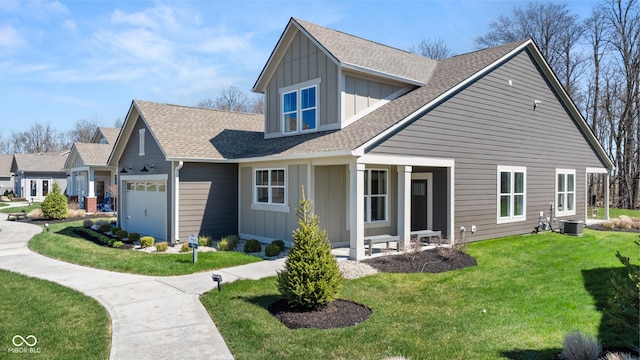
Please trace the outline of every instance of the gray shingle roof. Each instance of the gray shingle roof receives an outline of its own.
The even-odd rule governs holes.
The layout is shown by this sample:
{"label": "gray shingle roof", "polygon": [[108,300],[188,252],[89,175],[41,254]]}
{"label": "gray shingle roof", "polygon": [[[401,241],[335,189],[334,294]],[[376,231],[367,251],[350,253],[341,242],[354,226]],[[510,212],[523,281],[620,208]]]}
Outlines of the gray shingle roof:
{"label": "gray shingle roof", "polygon": [[247,143],[257,136],[263,137],[264,115],[251,114],[192,107],[164,104],[135,100],[134,104],[146,122],[164,152],[166,157],[170,159],[182,158],[187,159],[215,159],[219,160],[238,157]]}
{"label": "gray shingle roof", "polygon": [[0,177],[10,177],[11,173],[11,166],[13,158],[13,155],[6,155],[2,154],[1,156],[0,154]]}
{"label": "gray shingle roof", "polygon": [[108,144],[114,145],[121,129],[119,128],[115,128],[99,127],[99,130],[107,140]]}
{"label": "gray shingle roof", "polygon": [[314,133],[264,139],[263,115],[258,115],[138,101],[134,102],[169,159],[235,159],[282,155],[284,156],[355,150],[445,93],[527,42],[527,40],[461,55],[439,61],[432,60],[303,21],[295,19],[303,28],[331,53],[341,61],[426,82],[427,83],[386,104],[343,129]]}
{"label": "gray shingle roof", "polygon": [[343,64],[350,65],[416,81],[422,83],[428,80],[436,66],[437,61],[406,51],[384,45],[352,35],[324,27],[298,19],[292,19],[338,60]]}
{"label": "gray shingle roof", "polygon": [[62,172],[66,160],[68,155],[68,150],[61,153],[67,153],[64,155],[60,155],[61,152],[40,154],[14,154],[14,161],[12,167],[12,171],[37,172]]}
{"label": "gray shingle roof", "polygon": [[84,165],[91,166],[105,166],[107,163],[110,154],[113,147],[113,143],[108,144],[90,143],[75,143],[74,145],[78,155],[83,161]]}

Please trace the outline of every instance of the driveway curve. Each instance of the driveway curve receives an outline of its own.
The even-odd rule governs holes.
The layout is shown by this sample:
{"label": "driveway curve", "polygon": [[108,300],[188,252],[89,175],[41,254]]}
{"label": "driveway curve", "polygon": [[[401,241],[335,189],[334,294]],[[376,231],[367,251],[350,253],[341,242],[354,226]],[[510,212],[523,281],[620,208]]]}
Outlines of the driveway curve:
{"label": "driveway curve", "polygon": [[276,271],[284,266],[284,259],[254,263],[231,268],[182,276],[158,277],[120,273],[85,267],[60,261],[32,252],[27,245],[28,241],[43,230],[40,226],[6,220],[6,214],[0,214],[0,268],[29,276],[54,282],[79,291],[98,300],[110,313],[112,324],[112,339],[110,359],[149,359],[172,358],[207,359],[234,359],[215,325],[199,300],[199,296],[215,286],[211,278],[212,273],[221,274],[225,283],[241,279],[255,279],[276,275]]}

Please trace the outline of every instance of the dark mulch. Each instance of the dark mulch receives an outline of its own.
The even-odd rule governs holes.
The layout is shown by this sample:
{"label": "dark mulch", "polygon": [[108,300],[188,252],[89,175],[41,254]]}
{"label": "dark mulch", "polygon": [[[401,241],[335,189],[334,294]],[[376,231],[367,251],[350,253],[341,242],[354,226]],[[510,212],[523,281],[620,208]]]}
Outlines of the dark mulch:
{"label": "dark mulch", "polygon": [[[83,238],[96,244],[97,245],[105,247],[110,247],[109,245],[102,242],[97,239],[89,234],[85,233],[86,232],[78,231],[74,230],[73,233],[79,237]],[[124,242],[121,246],[116,249],[120,249],[127,250],[134,248],[133,244],[129,242]]]}
{"label": "dark mulch", "polygon": [[[371,309],[363,305],[339,299],[332,302],[322,309],[315,311],[308,311],[291,308],[284,298],[269,305],[268,310],[286,326],[291,329],[306,328],[314,328],[325,329],[346,327],[356,325],[366,320],[372,313]],[[463,252],[457,251],[454,257],[448,260],[439,255],[434,249],[409,255],[404,254],[383,256],[362,261],[382,272],[407,273],[425,272],[437,273],[459,269],[477,265],[476,259]]]}
{"label": "dark mulch", "polygon": [[602,224],[596,224],[592,225],[586,226],[584,227],[592,230],[605,231],[625,232],[640,233],[640,229],[631,228],[629,229],[623,229],[616,227],[612,229],[602,226]]}
{"label": "dark mulch", "polygon": [[268,310],[286,326],[291,329],[306,328],[316,328],[321,329],[342,328],[356,325],[368,319],[372,313],[371,309],[363,305],[346,300],[338,299],[331,302],[321,309],[313,311],[302,310],[291,307],[285,299],[281,299],[269,305]]}
{"label": "dark mulch", "polygon": [[362,262],[373,267],[382,272],[399,273],[414,273],[418,272],[437,273],[459,269],[477,265],[476,259],[463,252],[451,249],[446,249],[446,251],[455,252],[455,256],[449,259],[445,259],[434,249],[420,252],[420,253],[411,254],[387,255],[365,260]]}

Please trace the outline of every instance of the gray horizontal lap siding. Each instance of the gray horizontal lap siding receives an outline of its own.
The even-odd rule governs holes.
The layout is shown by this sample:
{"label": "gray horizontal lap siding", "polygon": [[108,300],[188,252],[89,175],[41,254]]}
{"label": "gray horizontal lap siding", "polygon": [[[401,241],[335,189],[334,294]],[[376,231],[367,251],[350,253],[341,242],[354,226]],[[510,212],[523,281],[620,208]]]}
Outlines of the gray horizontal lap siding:
{"label": "gray horizontal lap siding", "polygon": [[180,171],[179,206],[179,230],[181,239],[187,239],[190,234],[209,235],[215,239],[232,234],[237,234],[238,228],[238,179],[238,164],[210,164],[186,163]]}
{"label": "gray horizontal lap siding", "polygon": [[[576,170],[576,215],[569,218],[585,219],[585,167],[604,167],[583,134],[544,79],[526,51],[521,53],[453,96],[373,149],[372,153],[408,155],[455,159],[455,230],[464,225],[468,230],[472,224],[478,227],[476,234],[466,233],[467,240],[482,240],[495,237],[530,232],[537,225],[539,211],[548,211],[550,202],[555,202],[555,172],[557,168]],[[497,165],[526,167],[527,175],[526,202],[526,222],[497,224]],[[538,100],[542,103],[534,110],[534,100]],[[439,212],[434,201],[434,213]]]}

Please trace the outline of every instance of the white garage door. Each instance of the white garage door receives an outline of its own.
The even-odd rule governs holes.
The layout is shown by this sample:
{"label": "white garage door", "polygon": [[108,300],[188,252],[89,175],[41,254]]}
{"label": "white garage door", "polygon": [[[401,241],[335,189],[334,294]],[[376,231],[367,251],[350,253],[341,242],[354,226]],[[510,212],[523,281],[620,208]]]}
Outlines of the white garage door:
{"label": "white garage door", "polygon": [[125,182],[124,215],[123,213],[124,228],[129,232],[134,232],[138,233],[142,236],[148,235],[159,239],[166,240],[166,220],[167,216],[166,199],[166,180],[127,180]]}

